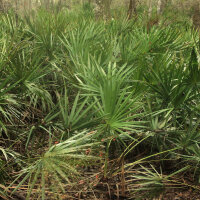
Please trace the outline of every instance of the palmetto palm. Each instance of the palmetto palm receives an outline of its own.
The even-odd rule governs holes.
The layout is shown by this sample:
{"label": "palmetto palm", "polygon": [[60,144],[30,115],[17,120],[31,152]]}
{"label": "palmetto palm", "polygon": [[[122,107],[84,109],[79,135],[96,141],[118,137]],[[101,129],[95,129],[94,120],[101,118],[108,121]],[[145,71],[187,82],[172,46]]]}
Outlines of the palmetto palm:
{"label": "palmetto palm", "polygon": [[[124,166],[124,171],[143,162],[144,165],[137,169],[136,173],[131,175],[131,180],[141,183],[143,189],[153,186],[164,187],[166,182],[172,177],[158,172],[156,165],[148,168],[145,163],[152,157],[159,158],[159,163],[164,164],[160,161],[162,155],[168,158],[170,163],[172,157],[196,167],[191,167],[195,175],[199,168],[199,126],[197,122],[200,117],[200,74],[199,63],[200,59],[198,31],[188,30],[180,25],[174,24],[168,26],[161,22],[147,30],[145,19],[139,15],[137,19],[127,21],[121,15],[110,21],[98,21],[94,19],[92,11],[88,9],[84,11],[79,8],[75,11],[63,9],[59,13],[52,10],[36,10],[25,16],[16,15],[16,13],[0,14],[0,135],[1,139],[0,158],[7,165],[7,159],[11,158],[13,168],[3,169],[8,173],[18,171],[19,175],[15,181],[18,185],[16,190],[26,183],[29,187],[27,199],[33,199],[35,190],[39,198],[48,199],[46,195],[50,188],[56,193],[55,199],[59,198],[57,194],[61,191],[66,193],[66,185],[71,184],[81,176],[81,167],[77,168],[77,165],[87,165],[96,161],[95,165],[101,162],[95,155],[102,150],[98,140],[107,145],[103,169],[107,172],[109,165],[108,158],[119,155],[117,150],[126,148],[118,160],[122,161],[125,157],[127,162]],[[18,161],[15,151],[21,152],[24,161],[21,166],[15,165]],[[137,156],[139,151],[139,160],[132,156],[128,157],[132,152]],[[176,172],[180,166],[172,164]],[[3,195],[0,184],[0,197]],[[23,168],[19,174],[19,167]],[[56,141],[57,145],[51,145]]]}
{"label": "palmetto palm", "polygon": [[55,123],[53,123],[63,131],[62,138],[61,136],[62,139],[70,137],[73,132],[81,130],[85,128],[90,129],[94,127],[100,119],[95,118],[95,111],[93,110],[94,106],[97,103],[91,101],[89,96],[85,97],[84,95],[82,98],[80,93],[77,94],[73,102],[70,102],[68,96],[66,86],[64,89],[63,95],[58,93],[57,94],[58,99],[58,103],[54,108],[44,119],[44,124],[52,123],[52,121],[58,121]]}
{"label": "palmetto palm", "polygon": [[97,116],[103,120],[99,125],[104,132],[104,134],[112,135],[118,133],[123,133],[124,130],[135,131],[139,127],[143,127],[142,121],[133,119],[139,118],[143,115],[140,111],[142,104],[138,102],[140,95],[134,93],[132,89],[129,85],[129,78],[133,72],[132,68],[125,65],[120,67],[115,64],[110,63],[107,68],[101,67],[98,63],[93,61],[86,67],[83,67],[83,73],[77,74],[81,89],[83,89],[86,95],[92,95],[94,99],[97,103],[95,106]]}
{"label": "palmetto palm", "polygon": [[132,183],[128,185],[130,186],[129,187],[130,191],[134,193],[136,191],[145,191],[145,193],[143,197],[145,196],[149,198],[153,198],[153,196],[159,196],[165,188],[167,184],[169,188],[170,186],[170,182],[173,178],[176,175],[188,169],[188,166],[184,167],[179,170],[174,172],[169,175],[164,175],[161,168],[160,167],[160,172],[152,165],[149,166],[151,167],[142,166],[142,165],[136,170],[135,174],[130,173],[129,179],[130,179]]}
{"label": "palmetto palm", "polygon": [[[95,162],[101,159],[95,156],[96,150],[95,150],[100,144],[99,142],[95,142],[91,133],[90,135],[87,131],[83,131],[78,133],[64,141],[55,145],[51,146],[40,158],[36,158],[34,162],[30,163],[27,167],[22,170],[21,173],[16,180],[17,181],[21,176],[25,175],[22,181],[21,180],[16,188],[13,192],[17,190],[24,183],[28,180],[29,184],[29,190],[27,198],[29,199],[33,189],[39,184],[39,188],[41,188],[41,199],[45,200],[45,190],[51,186],[48,184],[57,184],[57,192],[60,188],[64,193],[64,187],[62,184],[63,180],[70,184],[76,184],[77,179],[80,174],[77,169],[77,165],[88,165],[95,161]],[[84,153],[90,148],[90,155]]]}

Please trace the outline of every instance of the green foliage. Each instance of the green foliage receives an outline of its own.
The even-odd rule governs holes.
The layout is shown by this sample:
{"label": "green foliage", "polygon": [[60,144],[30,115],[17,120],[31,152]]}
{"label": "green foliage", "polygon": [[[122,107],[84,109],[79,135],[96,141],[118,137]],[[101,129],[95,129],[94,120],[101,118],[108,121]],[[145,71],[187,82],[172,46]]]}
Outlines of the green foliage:
{"label": "green foliage", "polygon": [[[168,189],[170,186],[170,181],[172,186],[172,181],[174,176],[188,169],[188,167],[185,167],[169,175],[165,175],[162,173],[162,169],[160,169],[160,172],[156,170],[154,166],[152,165],[148,168],[141,165],[140,168],[137,169],[136,175],[130,175],[132,183],[129,185],[130,191],[134,192],[137,191],[145,191],[145,194],[143,194],[142,198],[145,197],[149,199],[152,199],[156,197],[159,197],[165,189],[165,188],[168,184]],[[138,185],[142,186],[138,188]]]}
{"label": "green foliage", "polygon": [[25,177],[20,181],[18,185],[13,192],[15,192],[27,179],[29,183],[29,189],[27,199],[30,199],[31,194],[33,189],[35,188],[36,184],[40,185],[36,187],[41,187],[41,199],[45,200],[45,188],[50,188],[50,184],[57,184],[56,188],[52,188],[55,193],[55,189],[59,190],[60,188],[63,193],[65,192],[64,187],[62,184],[63,179],[66,182],[71,184],[78,180],[79,173],[77,170],[78,165],[84,166],[85,165],[89,165],[93,162],[97,161],[100,159],[94,155],[86,155],[85,152],[89,147],[95,154],[95,149],[101,144],[94,141],[91,135],[84,131],[77,134],[58,144],[52,146],[43,154],[41,158],[37,158],[29,164],[27,168],[22,169],[21,173],[14,182],[18,180],[21,176],[25,175]]}
{"label": "green foliage", "polygon": [[[156,192],[167,187],[166,183],[170,182],[175,176],[184,171],[193,174],[195,181],[199,181],[200,157],[199,146],[200,90],[200,51],[198,31],[193,30],[190,26],[189,17],[185,15],[175,23],[160,17],[158,23],[152,24],[147,21],[147,17],[141,13],[135,19],[127,20],[122,10],[118,11],[123,16],[116,16],[112,9],[113,17],[111,21],[95,20],[92,5],[88,3],[74,10],[60,9],[59,4],[57,9],[39,9],[23,16],[18,15],[11,11],[0,15],[0,142],[0,179],[6,183],[16,184],[13,194],[24,185],[28,184],[27,199],[32,199],[34,195],[41,199],[47,198],[47,194],[50,189],[55,193],[55,199],[61,198],[58,192],[65,193],[66,189],[65,184],[74,186],[76,181],[82,176],[82,168],[77,166],[95,166],[102,163],[102,169],[106,178],[110,175],[111,167],[109,159],[118,158],[113,165],[124,174],[130,168],[142,163],[141,167],[136,169],[137,174],[131,175],[131,180],[140,184],[137,189],[133,185],[133,190],[137,191],[156,189]],[[169,173],[166,169],[166,159],[175,171]],[[4,198],[2,190],[5,186],[0,185],[0,197]],[[17,172],[17,179],[13,180],[12,174]],[[187,28],[181,23],[186,18]],[[166,9],[165,15],[173,17]],[[146,7],[141,7],[139,12],[143,12]],[[147,167],[147,162],[151,163],[151,168]],[[159,165],[150,160],[155,159]],[[180,161],[174,164],[174,160]],[[158,172],[161,165],[162,170]],[[103,163],[100,158],[103,157]]]}

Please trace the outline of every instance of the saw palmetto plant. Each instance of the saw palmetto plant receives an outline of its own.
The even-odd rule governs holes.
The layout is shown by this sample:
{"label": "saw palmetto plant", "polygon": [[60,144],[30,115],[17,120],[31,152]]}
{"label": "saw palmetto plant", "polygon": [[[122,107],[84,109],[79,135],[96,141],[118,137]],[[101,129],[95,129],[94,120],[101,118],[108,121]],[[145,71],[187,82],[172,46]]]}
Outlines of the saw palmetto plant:
{"label": "saw palmetto plant", "polygon": [[[53,145],[40,157],[31,160],[31,163],[27,167],[23,168],[20,174],[15,181],[18,181],[24,174],[24,177],[18,184],[14,192],[23,184],[28,180],[28,193],[27,199],[31,198],[32,191],[37,188],[41,191],[40,194],[41,194],[40,198],[44,200],[45,196],[46,190],[52,189],[56,193],[61,190],[64,194],[65,190],[63,183],[64,180],[68,184],[72,185],[79,181],[78,177],[81,175],[77,169],[80,166],[86,166],[91,165],[92,162],[96,162],[101,160],[101,158],[97,156],[97,147],[100,147],[100,143],[94,141],[93,136],[86,131],[81,131],[83,132],[78,133],[64,141],[57,144]],[[90,154],[85,153],[90,149]]]}
{"label": "saw palmetto plant", "polygon": [[[169,1],[162,14],[155,13],[158,7],[149,8],[143,1],[138,4],[134,18],[128,19],[125,7],[111,8],[118,0],[113,0],[109,12],[109,17],[96,19],[94,0],[78,4],[68,5],[63,1],[45,1],[38,7],[23,13],[21,8],[17,9],[20,4],[16,3],[14,8],[0,13],[0,181],[0,198],[8,199],[20,194],[28,200],[35,199],[84,199],[129,198],[134,197],[147,191],[152,193],[152,199],[160,193],[164,194],[174,180],[184,180],[184,185],[199,191],[200,155],[199,149],[200,113],[200,47],[199,30],[191,27],[191,13],[187,12],[178,13],[173,1]],[[178,15],[176,19],[172,12],[176,11]],[[155,16],[156,22],[151,21]],[[22,5],[26,8],[26,2]]]}
{"label": "saw palmetto plant", "polygon": [[134,170],[129,172],[130,173],[129,182],[129,188],[132,193],[133,196],[136,191],[138,191],[143,192],[143,196],[142,194],[138,199],[145,197],[151,199],[152,199],[157,196],[158,198],[166,188],[169,188],[178,187],[175,176],[179,173],[180,173],[188,169],[188,166],[185,167],[173,173],[168,175],[164,175],[162,172],[162,169],[158,170],[152,165],[149,166],[151,167],[145,167],[141,165],[140,167],[135,170],[136,174],[131,174],[135,171]]}

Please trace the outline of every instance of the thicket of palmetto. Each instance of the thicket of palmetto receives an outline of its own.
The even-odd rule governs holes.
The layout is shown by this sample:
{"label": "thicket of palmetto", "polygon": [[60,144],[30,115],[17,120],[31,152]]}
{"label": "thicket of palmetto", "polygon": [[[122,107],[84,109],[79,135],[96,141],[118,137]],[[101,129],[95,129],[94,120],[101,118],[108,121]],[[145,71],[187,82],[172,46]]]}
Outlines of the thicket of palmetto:
{"label": "thicket of palmetto", "polygon": [[72,10],[40,9],[26,15],[17,15],[12,11],[0,14],[0,125],[1,129],[0,138],[0,197],[4,199],[23,199],[24,195],[28,199],[96,199],[100,198],[99,193],[104,194],[111,198],[122,196],[132,199],[146,194],[149,199],[159,195],[165,189],[172,187],[187,187],[199,191],[200,171],[199,165],[200,159],[200,70],[199,66],[200,54],[199,31],[192,28],[189,17],[190,13],[182,13],[175,19],[169,3],[164,15],[159,17],[152,15],[152,20],[148,19],[145,5],[138,7],[137,17],[131,12],[131,21],[123,17],[123,12],[119,10],[112,13],[113,19],[107,21],[95,18],[90,4],[84,4],[82,8]]}

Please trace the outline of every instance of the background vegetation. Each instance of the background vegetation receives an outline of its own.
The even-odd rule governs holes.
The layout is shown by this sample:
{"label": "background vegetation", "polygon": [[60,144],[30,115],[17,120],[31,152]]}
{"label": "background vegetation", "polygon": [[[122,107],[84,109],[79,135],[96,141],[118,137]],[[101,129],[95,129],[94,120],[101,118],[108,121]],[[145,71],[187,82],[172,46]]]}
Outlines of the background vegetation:
{"label": "background vegetation", "polygon": [[[0,198],[5,199],[138,199],[175,199],[175,191],[191,190],[195,196],[191,199],[197,199],[199,190],[200,171],[200,67],[199,18],[200,14],[198,1],[135,1],[131,0],[121,4],[114,0],[97,2],[89,1],[74,1],[70,3],[66,1],[18,1],[12,5],[7,1],[1,1],[0,26],[0,167]],[[165,196],[172,187],[174,192],[171,197]]]}

